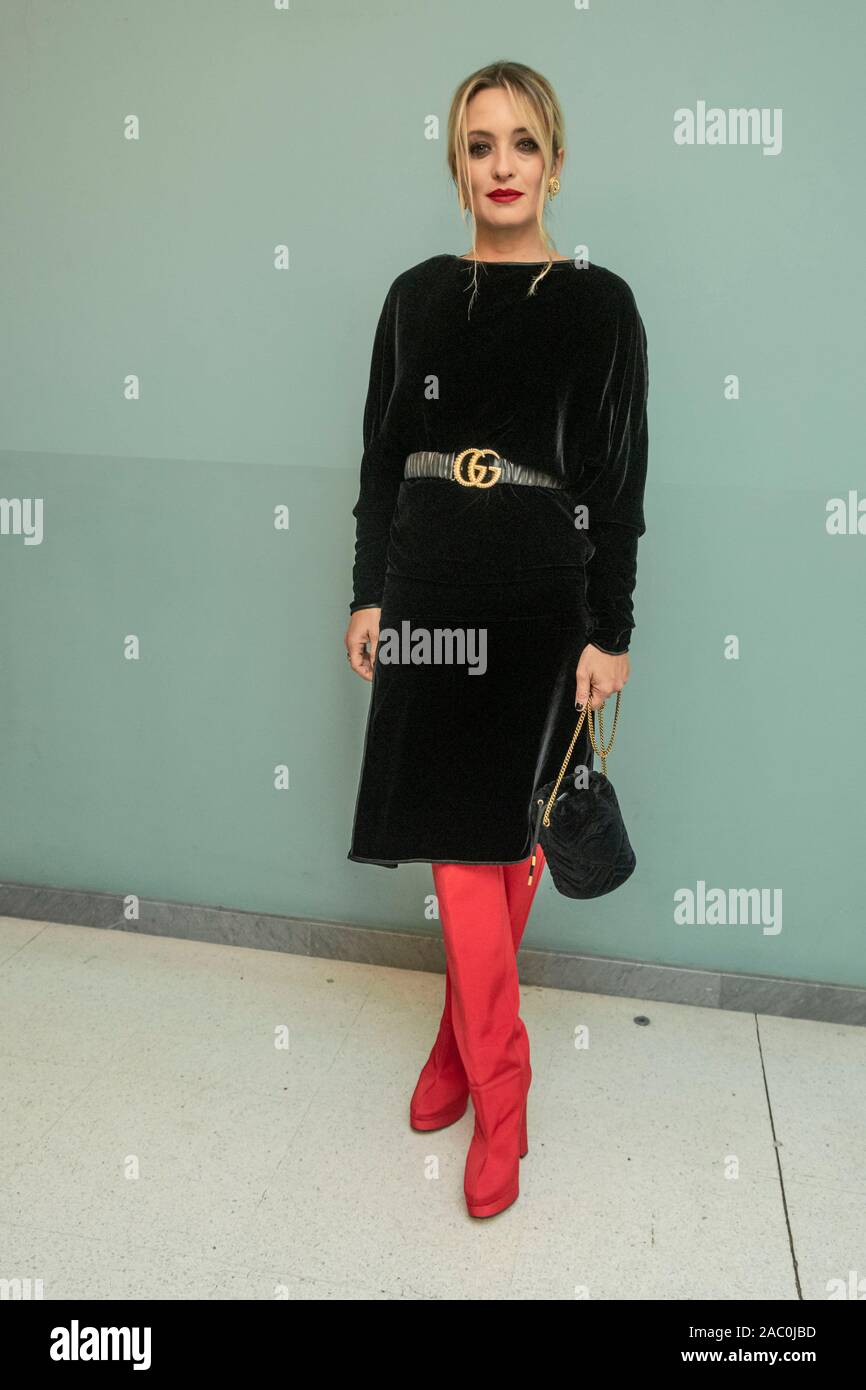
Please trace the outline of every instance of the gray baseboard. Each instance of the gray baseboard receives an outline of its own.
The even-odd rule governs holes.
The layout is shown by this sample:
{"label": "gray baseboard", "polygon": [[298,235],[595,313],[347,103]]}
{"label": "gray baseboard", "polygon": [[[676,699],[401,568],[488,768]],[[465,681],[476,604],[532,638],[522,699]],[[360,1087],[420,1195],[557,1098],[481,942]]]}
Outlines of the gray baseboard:
{"label": "gray baseboard", "polygon": [[[343,922],[311,920],[225,908],[141,899],[138,921],[125,921],[121,895],[15,883],[0,884],[0,916],[171,937],[393,967],[444,973],[445,957],[440,935],[365,928]],[[866,989],[805,980],[723,972],[526,948],[518,954],[521,983],[579,991],[857,1025],[866,1025]]]}

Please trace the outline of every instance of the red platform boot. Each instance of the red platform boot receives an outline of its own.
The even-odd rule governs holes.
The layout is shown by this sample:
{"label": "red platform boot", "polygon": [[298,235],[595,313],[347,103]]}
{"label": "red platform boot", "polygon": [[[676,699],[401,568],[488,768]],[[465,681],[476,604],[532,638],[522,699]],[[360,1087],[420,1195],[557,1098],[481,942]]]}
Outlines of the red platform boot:
{"label": "red platform boot", "polygon": [[445,1004],[436,1041],[422,1070],[410,1102],[410,1124],[413,1129],[421,1131],[436,1130],[451,1125],[465,1113],[468,1104],[469,1086],[453,1029],[450,973],[446,968]]}
{"label": "red platform boot", "polygon": [[[419,1131],[437,1130],[455,1123],[466,1111],[469,1095],[469,1087],[453,1028],[450,970],[446,966],[444,1007],[436,1040],[420,1075],[410,1102],[410,1126]],[[537,847],[536,871],[531,885],[527,883],[529,858],[519,863],[502,866],[506,887],[513,948],[516,955],[519,948],[545,862],[540,843]],[[520,1155],[527,1153],[527,1141],[524,1118]],[[530,1065],[527,1050],[526,1065]]]}
{"label": "red platform boot", "polygon": [[[546,861],[540,842],[536,848],[536,864],[532,883],[528,884],[528,873],[531,857],[517,864],[502,865],[512,931],[512,939],[515,956],[519,950],[523,934]],[[524,1054],[528,1091],[532,1076],[529,1052],[529,1040],[525,1028],[521,1023],[520,1038]],[[524,1157],[528,1151],[526,1104],[523,1111],[520,1141],[520,1158]]]}
{"label": "red platform boot", "polygon": [[519,1195],[519,1162],[525,1128],[526,1099],[531,1080],[528,1039],[519,1012],[519,983],[502,865],[433,864],[433,872],[450,975],[453,1028],[466,1072],[475,1114],[475,1125],[464,1172],[464,1192],[470,1216],[491,1217],[511,1205]]}

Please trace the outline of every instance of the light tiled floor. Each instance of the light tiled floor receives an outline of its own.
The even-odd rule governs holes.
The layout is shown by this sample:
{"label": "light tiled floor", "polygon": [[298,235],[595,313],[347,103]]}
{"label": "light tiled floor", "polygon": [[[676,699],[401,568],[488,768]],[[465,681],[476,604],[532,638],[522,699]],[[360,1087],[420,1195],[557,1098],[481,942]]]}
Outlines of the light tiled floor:
{"label": "light tiled floor", "polygon": [[529,1102],[529,1154],[521,1163],[521,1194],[516,1204],[492,1220],[475,1221],[466,1213],[461,1184],[473,1113],[438,1134],[416,1134],[408,1126],[408,1100],[438,1026],[444,978],[415,972],[102,930],[0,918],[0,1278],[42,1279],[45,1298],[220,1299],[822,1299],[866,1276],[866,1029],[529,987],[522,990],[535,1074]]}

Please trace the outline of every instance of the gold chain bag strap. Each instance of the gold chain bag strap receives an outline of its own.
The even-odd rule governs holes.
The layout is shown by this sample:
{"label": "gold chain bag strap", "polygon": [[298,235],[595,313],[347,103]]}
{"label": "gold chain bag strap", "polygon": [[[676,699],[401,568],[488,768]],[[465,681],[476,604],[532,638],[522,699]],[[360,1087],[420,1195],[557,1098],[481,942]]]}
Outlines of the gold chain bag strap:
{"label": "gold chain bag strap", "polygon": [[[596,711],[587,704],[582,711],[561,768],[554,782],[540,789],[536,799],[537,808],[528,883],[532,884],[537,860],[537,845],[541,844],[556,888],[567,897],[590,898],[610,892],[628,878],[635,868],[636,860],[625,829],[615,792],[607,774],[606,761],[615,741],[622,691],[617,694],[613,725],[609,741],[605,747],[603,727],[603,706]],[[558,793],[586,717],[590,742],[601,763],[601,772],[590,770],[587,787],[570,786],[562,796]],[[598,737],[594,727],[594,717],[598,714]]]}

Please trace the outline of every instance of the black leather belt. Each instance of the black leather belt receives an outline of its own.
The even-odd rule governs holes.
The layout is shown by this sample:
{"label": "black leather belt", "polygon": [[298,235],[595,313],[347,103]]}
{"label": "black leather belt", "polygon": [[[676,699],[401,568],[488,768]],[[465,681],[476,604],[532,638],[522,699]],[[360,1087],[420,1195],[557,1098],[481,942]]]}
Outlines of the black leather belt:
{"label": "black leather belt", "polygon": [[[494,449],[478,447],[445,453],[436,451],[420,451],[409,454],[405,460],[404,478],[432,477],[450,480],[467,487],[489,488],[499,482],[522,484],[561,489],[564,485],[562,481],[537,469],[501,458]],[[483,462],[486,455],[490,461]]]}

